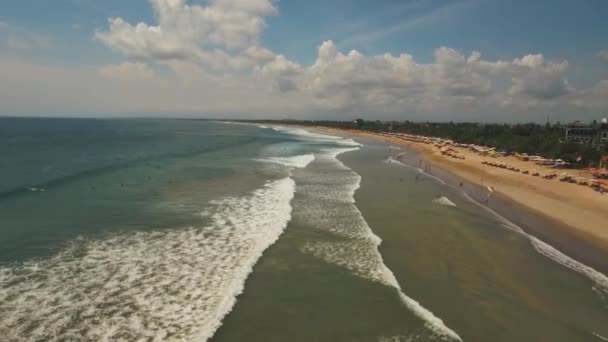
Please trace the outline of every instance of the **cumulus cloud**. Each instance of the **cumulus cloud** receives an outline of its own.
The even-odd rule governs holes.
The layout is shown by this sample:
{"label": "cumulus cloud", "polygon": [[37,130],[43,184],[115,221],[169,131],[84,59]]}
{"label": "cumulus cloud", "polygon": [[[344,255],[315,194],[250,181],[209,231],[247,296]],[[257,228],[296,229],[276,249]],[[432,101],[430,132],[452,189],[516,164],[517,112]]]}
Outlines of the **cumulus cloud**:
{"label": "cumulus cloud", "polygon": [[[430,62],[419,62],[409,53],[367,55],[355,50],[343,52],[330,40],[320,43],[314,63],[303,65],[263,46],[260,39],[268,17],[279,12],[271,0],[210,0],[203,5],[189,4],[184,0],[150,0],[157,18],[157,23],[130,23],[121,18],[109,18],[109,28],[95,32],[95,38],[104,45],[124,55],[127,61],[123,63],[86,68],[51,67],[0,58],[0,70],[4,82],[0,86],[0,112],[49,112],[174,113],[178,115],[213,115],[283,117],[301,118],[314,117],[349,119],[358,116],[390,119],[511,121],[534,120],[534,113],[543,119],[548,112],[557,120],[560,114],[566,118],[572,113],[595,113],[608,110],[608,81],[602,81],[587,89],[576,89],[567,81],[569,62],[550,59],[541,54],[530,54],[509,60],[486,60],[479,51],[467,53],[448,47],[437,47]],[[7,31],[8,24],[0,22],[0,34]],[[170,69],[172,73],[155,73],[161,68]]]}
{"label": "cumulus cloud", "polygon": [[[110,18],[108,30],[96,32],[95,37],[105,45],[131,58],[168,65],[178,77],[195,82],[197,77],[224,82],[216,75],[245,75],[241,71],[254,70],[253,79],[259,87],[276,93],[276,97],[295,92],[310,98],[302,107],[313,105],[327,110],[347,113],[366,112],[388,113],[395,115],[400,112],[419,113],[456,109],[462,111],[479,110],[484,107],[503,106],[518,102],[539,103],[555,100],[568,94],[573,90],[564,76],[569,63],[549,61],[541,54],[529,55],[509,61],[485,61],[476,50],[467,56],[453,48],[441,47],[435,50],[433,63],[419,63],[407,52],[396,56],[389,54],[367,56],[355,50],[345,53],[340,52],[332,41],[325,41],[319,46],[317,58],[311,66],[304,66],[262,46],[260,36],[266,26],[265,17],[279,13],[271,0],[240,1],[236,0],[212,0],[205,5],[188,5],[185,0],[151,0],[157,19],[157,24],[138,23],[133,25],[120,18]],[[502,79],[501,84],[510,84],[507,89],[495,84]]]}
{"label": "cumulus cloud", "polygon": [[262,76],[262,79],[266,78],[270,80],[274,89],[280,92],[286,92],[298,90],[300,87],[301,80],[304,70],[299,64],[289,60],[284,55],[278,55],[271,61],[257,68],[258,75]]}
{"label": "cumulus cloud", "polygon": [[[541,55],[528,55],[508,62],[482,60],[481,53],[474,51],[468,56],[452,48],[442,47],[435,50],[433,63],[418,63],[411,55],[404,53],[397,56],[387,54],[368,56],[353,50],[345,54],[339,51],[333,41],[326,41],[319,46],[316,61],[307,68],[281,57],[260,69],[265,76],[274,76],[274,81],[283,86],[275,87],[280,91],[306,89],[314,96],[313,100],[335,110],[396,113],[400,111],[413,113],[430,112],[439,109],[477,110],[481,107],[501,106],[509,103],[531,101],[540,102],[553,100],[568,94],[573,90],[564,77],[569,63],[548,61]],[[494,84],[501,80],[512,83],[508,89],[502,89]]]}
{"label": "cumulus cloud", "polygon": [[132,24],[121,18],[110,18],[108,31],[99,30],[94,37],[107,46],[130,57],[162,62],[177,60],[185,60],[197,63],[213,69],[237,69],[253,67],[260,62],[271,60],[273,56],[272,52],[260,46],[259,41],[260,34],[266,26],[265,17],[277,14],[277,9],[270,0],[252,0],[248,1],[228,0],[212,0],[206,5],[189,5],[183,0],[151,0],[158,22],[157,26],[144,23]]}
{"label": "cumulus cloud", "polygon": [[533,99],[540,100],[548,100],[557,98],[570,93],[573,89],[569,84],[565,76],[569,65],[567,61],[549,61],[541,54],[535,54],[533,55],[527,55],[521,58],[517,58],[512,61],[484,61],[477,57],[474,62],[477,69],[493,75],[511,77],[512,83],[509,93],[515,96],[519,95]]}
{"label": "cumulus cloud", "polygon": [[527,55],[520,59],[515,59],[512,63],[513,68],[509,71],[513,76],[513,85],[510,91],[513,94],[519,94],[538,99],[553,99],[564,95],[568,93],[572,90],[565,77],[565,73],[568,67],[568,61],[554,62],[546,61],[543,55],[539,54],[535,55]]}

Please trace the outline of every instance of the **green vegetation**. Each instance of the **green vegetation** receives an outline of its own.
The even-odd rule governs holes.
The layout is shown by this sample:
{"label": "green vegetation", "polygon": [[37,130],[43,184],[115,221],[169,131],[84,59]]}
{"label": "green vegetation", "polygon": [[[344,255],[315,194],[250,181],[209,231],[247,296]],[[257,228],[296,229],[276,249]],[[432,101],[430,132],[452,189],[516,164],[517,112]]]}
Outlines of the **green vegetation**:
{"label": "green vegetation", "polygon": [[[542,125],[533,123],[519,124],[489,124],[467,123],[433,123],[427,122],[419,123],[407,121],[399,122],[366,121],[359,119],[353,122],[337,121],[282,121],[278,122],[268,121],[268,123],[296,124],[301,125],[356,129],[364,131],[404,133],[444,138],[453,140],[458,143],[473,144],[493,147],[511,152],[527,153],[533,155],[540,155],[547,158],[562,159],[578,167],[586,167],[590,165],[596,165],[602,155],[608,154],[608,146],[599,149],[587,144],[569,143],[561,143],[565,133],[566,126],[559,123]],[[581,157],[580,162],[576,160]]]}

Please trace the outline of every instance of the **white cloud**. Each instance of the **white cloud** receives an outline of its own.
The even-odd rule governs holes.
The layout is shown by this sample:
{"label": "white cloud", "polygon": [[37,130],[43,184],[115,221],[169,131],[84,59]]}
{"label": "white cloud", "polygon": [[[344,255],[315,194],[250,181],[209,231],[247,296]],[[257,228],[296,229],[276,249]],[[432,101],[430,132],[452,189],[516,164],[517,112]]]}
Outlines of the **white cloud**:
{"label": "white cloud", "polygon": [[194,62],[215,70],[251,68],[261,61],[272,60],[273,54],[259,45],[259,36],[266,26],[265,17],[276,14],[277,10],[270,0],[252,0],[248,1],[226,0],[212,0],[206,6],[186,4],[185,0],[152,0],[152,4],[158,20],[157,26],[144,23],[131,24],[120,18],[109,18],[109,30],[96,32],[95,37],[105,45],[130,57],[162,62],[177,60]]}
{"label": "white cloud", "polygon": [[546,61],[543,55],[538,54],[536,55],[527,55],[520,59],[515,59],[512,64],[516,69],[512,71],[513,75],[513,86],[510,90],[512,94],[516,94],[523,95],[538,99],[553,99],[567,94],[573,90],[566,80],[565,75],[569,65],[567,61],[555,62]]}
{"label": "white cloud", "polygon": [[327,41],[319,46],[317,60],[308,68],[282,58],[260,69],[267,78],[274,75],[274,81],[283,86],[273,87],[280,91],[307,90],[314,97],[310,100],[330,110],[351,113],[375,113],[382,116],[395,116],[401,113],[406,113],[419,116],[423,114],[480,112],[485,110],[494,112],[521,111],[536,107],[543,110],[555,104],[567,102],[575,92],[564,77],[569,65],[566,61],[547,61],[543,55],[527,55],[509,62],[482,60],[481,53],[474,51],[468,57],[452,48],[442,47],[435,50],[433,63],[419,64],[411,55],[404,53],[398,56],[388,54],[368,56],[353,50],[346,54],[341,53],[332,41]]}
{"label": "white cloud", "polygon": [[280,92],[285,92],[298,90],[300,86],[301,78],[303,74],[303,68],[298,64],[289,60],[282,55],[278,55],[271,61],[262,66],[257,68],[258,75],[262,76],[262,79],[269,78],[274,89]]}
{"label": "white cloud", "polygon": [[604,49],[600,51],[599,51],[597,55],[602,61],[607,62],[608,62],[608,49]]}
{"label": "white cloud", "polygon": [[[204,5],[189,5],[183,0],[151,0],[159,23],[129,23],[120,18],[109,19],[109,29],[96,32],[95,37],[105,45],[126,55],[128,63],[92,67],[53,67],[28,63],[15,59],[0,59],[0,74],[4,75],[0,87],[0,113],[36,112],[87,113],[173,113],[177,115],[213,115],[283,117],[324,117],[350,119],[355,116],[402,119],[507,121],[543,119],[548,112],[557,120],[561,114],[565,119],[573,112],[589,115],[608,111],[608,81],[603,81],[588,89],[576,89],[566,80],[569,62],[551,60],[540,54],[531,54],[510,60],[485,60],[477,50],[469,54],[447,47],[436,48],[431,62],[420,63],[409,53],[368,55],[355,51],[341,52],[332,41],[325,41],[318,48],[316,60],[311,65],[303,65],[262,46],[260,36],[266,24],[265,18],[278,12],[271,0],[211,0]],[[158,67],[171,69],[173,73],[156,74]],[[0,22],[0,33],[9,31],[10,25]]]}

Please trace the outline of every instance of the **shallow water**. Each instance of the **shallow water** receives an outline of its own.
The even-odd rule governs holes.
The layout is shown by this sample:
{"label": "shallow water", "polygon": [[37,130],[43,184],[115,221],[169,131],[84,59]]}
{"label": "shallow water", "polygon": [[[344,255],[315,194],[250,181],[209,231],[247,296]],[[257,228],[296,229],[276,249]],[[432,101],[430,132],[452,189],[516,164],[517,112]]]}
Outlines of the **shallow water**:
{"label": "shallow water", "polygon": [[0,119],[0,141],[3,154],[0,185],[0,335],[11,341],[47,340],[112,341],[456,341],[599,341],[608,334],[608,305],[602,274],[591,272],[517,230],[515,226],[455,188],[387,158],[403,152],[372,141],[355,141],[298,130],[196,121],[162,120],[86,120]]}
{"label": "shallow water", "polygon": [[[373,158],[377,160],[385,147],[372,145],[357,154],[344,155],[345,163],[362,175],[363,183],[356,197],[358,205],[369,223],[384,242],[380,249],[387,263],[403,286],[405,292],[418,299],[439,315],[467,341],[536,341],[540,340],[559,341],[594,341],[600,335],[606,336],[608,315],[604,284],[588,274],[571,271],[555,260],[539,253],[538,246],[527,237],[512,229],[504,219],[487,210],[480,210],[480,204],[471,202],[470,197],[462,195],[462,190],[444,184],[439,180],[424,176],[420,181],[414,180],[419,171],[396,163],[369,163]],[[456,206],[429,205],[438,194],[450,199]]]}

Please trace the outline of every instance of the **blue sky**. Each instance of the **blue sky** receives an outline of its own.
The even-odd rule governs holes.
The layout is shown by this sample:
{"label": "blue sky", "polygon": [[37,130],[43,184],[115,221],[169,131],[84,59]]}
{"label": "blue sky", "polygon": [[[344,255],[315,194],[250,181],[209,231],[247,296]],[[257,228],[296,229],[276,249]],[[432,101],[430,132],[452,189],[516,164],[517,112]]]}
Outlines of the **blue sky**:
{"label": "blue sky", "polygon": [[[345,113],[336,115],[355,115],[364,112],[379,112],[378,116],[397,117],[405,114],[394,111],[398,107],[416,117],[429,117],[440,119],[459,113],[449,113],[450,101],[435,109],[419,102],[408,111],[405,102],[391,102],[393,109],[375,108],[383,104],[357,103],[347,100],[348,94],[337,94],[334,88],[313,89],[309,82],[323,43],[329,41],[340,54],[346,55],[354,49],[374,64],[374,56],[407,54],[417,63],[440,69],[437,52],[442,46],[453,49],[465,58],[475,51],[481,52],[481,64],[464,66],[454,73],[470,73],[470,82],[504,91],[503,98],[494,98],[494,104],[508,107],[495,110],[508,115],[537,108],[543,115],[564,105],[560,102],[548,103],[568,97],[568,110],[575,111],[581,102],[595,103],[579,110],[587,116],[608,115],[608,110],[599,99],[587,100],[587,95],[604,92],[602,81],[608,79],[608,58],[600,57],[608,47],[608,1],[600,0],[505,1],[493,0],[452,0],[322,1],[216,0],[210,1],[150,0],[4,0],[0,8],[0,57],[27,68],[57,68],[77,78],[94,68],[121,66],[154,72],[154,76],[176,81],[186,64],[195,64],[202,84],[217,83],[218,79],[227,87],[225,97],[230,98],[229,90],[235,82],[260,81],[259,75],[265,75],[270,90],[276,82],[291,83],[299,95],[278,90],[276,98],[290,96],[303,103],[298,109],[281,104],[267,111],[278,115],[288,111],[302,113]],[[133,31],[110,28],[108,18],[120,18],[131,26],[141,22],[149,27],[158,26],[162,12],[153,4],[173,1],[184,10],[176,15],[204,31],[212,26],[227,34],[222,22],[205,23],[206,17],[190,18],[187,13],[191,8],[216,8],[223,17],[237,12],[252,20],[260,20],[265,24],[257,28],[243,26],[242,30],[253,30],[239,37],[239,42],[226,42],[213,38],[213,44],[205,45],[206,33],[185,39],[179,51],[197,51],[196,55],[218,49],[232,56],[240,55],[251,46],[271,52],[264,60],[246,61],[247,66],[228,71],[209,65],[209,58],[192,63],[192,58],[168,60],[138,46],[125,46],[135,39],[149,39]],[[222,105],[206,107],[197,103],[182,108],[167,106],[159,113],[173,107],[177,113],[237,113],[264,114],[262,102],[253,110]],[[542,61],[532,66],[539,75],[524,80],[525,71],[505,70],[498,62],[502,61],[521,66],[515,61],[529,55],[542,55]],[[353,57],[346,62],[338,57],[327,65],[335,77],[317,82],[325,85],[343,84],[354,75],[336,74],[344,65],[335,63],[349,62],[361,69],[362,62]],[[481,111],[493,111],[487,96],[499,95],[482,90],[485,100],[466,108],[462,104],[473,99],[458,97],[458,112],[476,111],[472,118],[483,118]],[[6,108],[0,107],[0,113],[13,112],[36,113],[44,110],[43,102],[37,108],[16,103]],[[358,95],[386,97],[389,91],[376,83],[371,88],[351,90]],[[441,101],[447,96],[435,87],[457,79],[434,81],[424,89],[434,92],[430,98]],[[150,111],[148,107],[133,104],[107,109],[111,113]],[[80,107],[65,103],[65,111],[54,97],[52,111],[78,112]],[[529,98],[517,99],[514,94],[523,95],[527,88],[540,96],[534,102]],[[173,28],[161,28],[183,38],[177,30],[190,30],[182,26]],[[277,105],[268,91],[264,93],[266,104]],[[509,107],[517,100],[525,103],[521,108]],[[102,104],[96,104],[94,113],[104,112]],[[335,98],[331,104],[326,103],[328,94]],[[491,71],[482,61],[494,63]],[[404,96],[413,92],[403,87]],[[398,98],[402,95],[391,92],[390,96]],[[95,32],[109,33],[105,38]],[[554,66],[565,61],[568,66]],[[166,42],[151,42],[160,46]]]}

